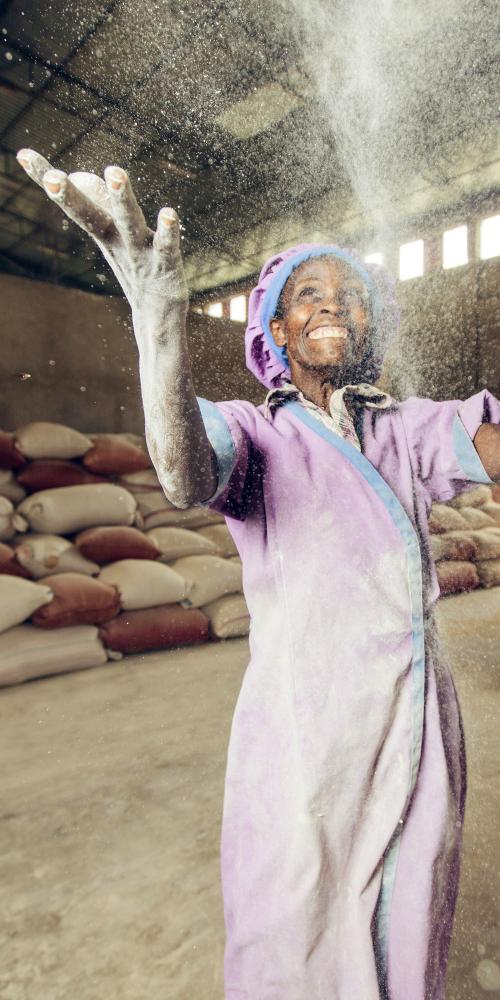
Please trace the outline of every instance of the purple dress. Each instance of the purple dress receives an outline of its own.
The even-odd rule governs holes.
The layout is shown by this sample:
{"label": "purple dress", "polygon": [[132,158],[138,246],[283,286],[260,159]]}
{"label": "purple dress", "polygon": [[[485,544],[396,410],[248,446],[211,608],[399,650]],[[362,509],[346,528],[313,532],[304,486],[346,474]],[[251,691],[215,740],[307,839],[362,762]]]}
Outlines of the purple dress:
{"label": "purple dress", "polygon": [[463,402],[411,398],[388,411],[364,411],[362,453],[318,421],[298,402],[287,402],[270,416],[248,402],[200,403],[207,431],[219,460],[219,490],[209,504],[224,514],[243,561],[244,590],[251,616],[251,658],[236,706],[229,744],[222,835],[222,875],[226,928],[225,979],[227,1000],[441,1000],[457,889],[465,788],[464,746],[453,679],[440,653],[432,618],[438,587],[429,548],[427,521],[431,501],[446,501],[476,483],[490,482],[471,440],[482,421],[500,422],[500,405],[486,390]]}

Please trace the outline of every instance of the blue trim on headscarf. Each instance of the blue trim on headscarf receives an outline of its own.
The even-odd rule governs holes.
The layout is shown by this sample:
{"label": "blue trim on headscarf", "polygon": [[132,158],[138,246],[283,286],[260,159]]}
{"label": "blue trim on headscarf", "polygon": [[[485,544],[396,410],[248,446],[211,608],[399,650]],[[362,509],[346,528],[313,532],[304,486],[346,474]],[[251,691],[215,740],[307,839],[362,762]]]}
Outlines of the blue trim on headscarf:
{"label": "blue trim on headscarf", "polygon": [[264,295],[260,311],[261,325],[266,341],[277,357],[286,364],[287,360],[286,347],[279,347],[275,342],[271,332],[270,322],[275,316],[276,310],[280,296],[286,282],[296,268],[308,259],[328,255],[341,259],[359,273],[372,296],[376,291],[373,281],[370,275],[356,260],[343,250],[326,245],[302,251],[279,265]]}

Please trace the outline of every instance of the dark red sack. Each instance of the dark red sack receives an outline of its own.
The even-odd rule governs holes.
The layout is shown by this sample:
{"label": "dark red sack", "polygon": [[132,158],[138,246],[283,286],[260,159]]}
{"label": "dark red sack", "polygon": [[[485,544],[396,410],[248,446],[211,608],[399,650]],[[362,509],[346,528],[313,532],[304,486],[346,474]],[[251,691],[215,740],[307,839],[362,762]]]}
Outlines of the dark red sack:
{"label": "dark red sack", "polygon": [[19,469],[26,465],[26,459],[19,450],[15,443],[14,435],[10,433],[0,430],[0,468],[9,469]]}
{"label": "dark red sack", "polygon": [[99,629],[99,635],[105,647],[125,653],[137,653],[157,649],[164,649],[206,642],[209,638],[209,620],[199,609],[190,609],[175,605],[163,605],[153,608],[123,612]]}
{"label": "dark red sack", "polygon": [[95,475],[78,463],[64,460],[53,459],[51,460],[36,460],[29,463],[17,477],[18,482],[30,493],[41,491],[47,489],[58,488],[104,482],[108,480],[104,477]]}

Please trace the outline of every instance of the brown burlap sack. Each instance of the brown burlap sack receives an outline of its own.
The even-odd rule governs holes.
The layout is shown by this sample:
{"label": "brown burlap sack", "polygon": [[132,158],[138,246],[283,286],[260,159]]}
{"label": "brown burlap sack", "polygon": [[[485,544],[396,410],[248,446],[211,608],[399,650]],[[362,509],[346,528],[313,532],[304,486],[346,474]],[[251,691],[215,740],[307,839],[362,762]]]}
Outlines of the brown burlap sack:
{"label": "brown burlap sack", "polygon": [[436,563],[436,570],[441,594],[446,595],[471,590],[477,588],[480,584],[478,573],[475,564],[464,561],[448,561],[444,560]]}
{"label": "brown burlap sack", "polygon": [[115,588],[91,577],[75,573],[67,573],[43,578],[41,582],[50,588],[54,595],[53,601],[36,611],[32,616],[32,623],[41,628],[48,629],[87,624],[96,625],[107,621],[120,612],[120,601],[118,592]]}
{"label": "brown burlap sack", "polygon": [[106,648],[124,653],[138,653],[156,649],[164,649],[206,642],[209,638],[209,624],[207,616],[198,609],[188,609],[175,604],[124,612],[102,627],[99,632],[101,640]]}

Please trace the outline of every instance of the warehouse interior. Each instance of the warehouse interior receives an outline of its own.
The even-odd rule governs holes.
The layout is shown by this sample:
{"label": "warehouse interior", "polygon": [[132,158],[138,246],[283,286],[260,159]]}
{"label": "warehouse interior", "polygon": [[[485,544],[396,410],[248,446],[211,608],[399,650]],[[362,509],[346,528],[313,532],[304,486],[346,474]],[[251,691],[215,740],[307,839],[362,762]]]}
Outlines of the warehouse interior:
{"label": "warehouse interior", "polygon": [[[0,587],[7,614],[0,614],[0,709],[4,738],[1,834],[4,955],[0,981],[1,1000],[103,1000],[113,994],[128,999],[222,1000],[224,935],[218,864],[225,759],[232,715],[248,657],[249,622],[241,587],[241,561],[221,517],[200,509],[176,512],[163,496],[146,451],[136,346],[127,301],[97,247],[30,181],[15,159],[19,148],[35,148],[60,170],[102,172],[111,163],[126,168],[150,226],[163,204],[178,210],[189,295],[188,337],[197,394],[211,400],[264,400],[263,389],[245,367],[244,336],[249,294],[267,257],[298,242],[339,242],[386,266],[395,279],[402,326],[387,358],[380,384],[397,398],[463,399],[485,388],[500,397],[500,169],[497,8],[490,0],[366,4],[341,0],[147,0],[52,0],[49,5],[0,0],[0,288],[3,336],[0,425]],[[438,616],[464,714],[469,780],[463,870],[445,1000],[476,1000],[500,993],[499,754],[500,660],[500,487],[482,486],[456,504],[435,506],[431,529],[441,591]],[[101,588],[101,618],[68,618],[63,578],[77,574]],[[152,611],[160,606],[178,610],[188,591],[175,590],[173,567],[190,583],[191,619],[172,611],[168,643]],[[41,514],[40,495],[82,489],[78,509],[60,510],[52,495]],[[116,570],[119,559],[151,564],[151,583]],[[16,618],[14,589],[36,586]],[[133,645],[123,638],[132,617],[143,614]],[[103,515],[92,513],[97,486],[107,502]]]}

